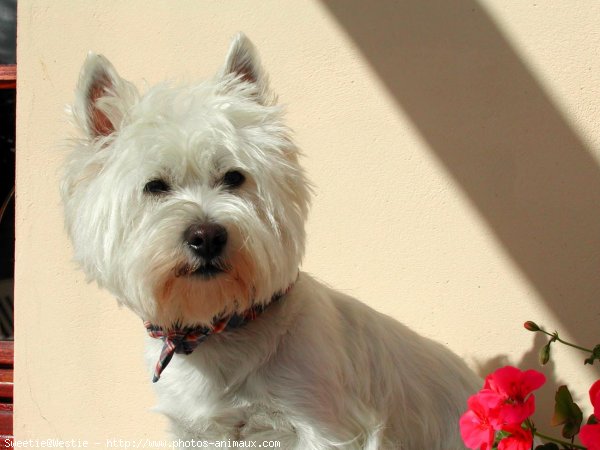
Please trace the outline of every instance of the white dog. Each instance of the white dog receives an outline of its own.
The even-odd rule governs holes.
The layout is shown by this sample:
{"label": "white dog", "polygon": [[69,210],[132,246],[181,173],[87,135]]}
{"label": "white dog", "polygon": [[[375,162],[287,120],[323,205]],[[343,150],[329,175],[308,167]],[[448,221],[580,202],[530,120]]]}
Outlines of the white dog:
{"label": "white dog", "polygon": [[469,395],[480,389],[481,381],[453,353],[350,297],[330,289],[299,269],[305,246],[305,226],[311,190],[298,160],[298,154],[250,41],[241,33],[233,40],[223,68],[213,80],[190,86],[157,85],[141,96],[133,85],[121,78],[106,58],[90,53],[82,70],[72,114],[84,137],[76,141],[66,164],[62,186],[67,228],[83,270],[144,320],[148,333],[147,359],[153,371],[160,411],[169,417],[175,437],[209,447],[224,439],[232,446],[257,445],[264,441],[278,441],[283,449],[402,449],[425,450],[462,448],[457,422]]}

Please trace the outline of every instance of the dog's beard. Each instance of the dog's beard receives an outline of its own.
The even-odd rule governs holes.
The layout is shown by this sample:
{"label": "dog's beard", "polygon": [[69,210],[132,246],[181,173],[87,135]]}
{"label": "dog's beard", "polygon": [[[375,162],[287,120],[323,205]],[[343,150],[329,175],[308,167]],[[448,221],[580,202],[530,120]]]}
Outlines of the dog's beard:
{"label": "dog's beard", "polygon": [[183,261],[177,264],[171,269],[162,282],[157,285],[155,295],[157,303],[156,316],[153,320],[157,325],[168,327],[176,323],[182,325],[209,325],[215,316],[237,312],[241,312],[249,308],[253,303],[256,290],[256,268],[250,255],[242,249],[236,252],[225,260],[221,259],[209,264],[205,264],[198,261]]}

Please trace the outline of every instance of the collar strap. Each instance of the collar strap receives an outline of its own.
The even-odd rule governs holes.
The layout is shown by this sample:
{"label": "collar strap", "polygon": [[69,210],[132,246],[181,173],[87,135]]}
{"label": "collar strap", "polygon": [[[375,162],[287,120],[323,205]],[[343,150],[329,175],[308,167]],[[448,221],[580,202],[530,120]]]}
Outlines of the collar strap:
{"label": "collar strap", "polygon": [[148,321],[144,321],[144,325],[150,337],[160,339],[164,342],[159,359],[155,367],[153,378],[154,383],[160,379],[161,374],[171,360],[175,353],[189,355],[210,335],[219,334],[227,330],[234,329],[241,327],[260,316],[270,305],[279,301],[291,290],[293,283],[284,291],[274,295],[269,303],[265,304],[256,305],[243,312],[224,316],[220,315],[213,318],[211,326],[194,326],[180,327],[176,325],[171,328],[165,329]]}

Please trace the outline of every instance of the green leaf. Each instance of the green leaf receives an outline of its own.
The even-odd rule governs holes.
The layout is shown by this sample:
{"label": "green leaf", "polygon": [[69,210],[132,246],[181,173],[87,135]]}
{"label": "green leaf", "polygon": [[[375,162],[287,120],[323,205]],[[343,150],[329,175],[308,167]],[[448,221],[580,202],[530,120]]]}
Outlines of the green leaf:
{"label": "green leaf", "polygon": [[539,445],[536,448],[535,446],[535,450],[560,450],[559,446],[557,444],[553,443],[545,443],[547,444]]}
{"label": "green leaf", "polygon": [[510,434],[510,433],[503,430],[500,430],[496,432],[494,442],[492,446],[492,450],[497,450],[500,442],[501,441],[505,438],[511,435]]}
{"label": "green leaf", "polygon": [[563,425],[562,434],[564,438],[570,439],[579,433],[580,426],[582,422],[583,418],[582,412],[578,405],[573,401],[572,396],[567,387],[563,385],[558,388],[555,397],[555,408],[553,417],[551,422],[553,426]]}
{"label": "green leaf", "polygon": [[591,353],[590,357],[585,359],[584,364],[588,364],[593,365],[595,359],[596,360],[600,360],[600,344],[595,346]]}

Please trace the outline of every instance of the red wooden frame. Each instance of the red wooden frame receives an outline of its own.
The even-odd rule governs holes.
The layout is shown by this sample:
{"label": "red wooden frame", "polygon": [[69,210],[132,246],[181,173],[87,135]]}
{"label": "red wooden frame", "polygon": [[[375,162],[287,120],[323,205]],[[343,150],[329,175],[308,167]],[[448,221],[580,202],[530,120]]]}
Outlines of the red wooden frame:
{"label": "red wooden frame", "polygon": [[11,341],[0,341],[0,448],[9,448],[6,444],[7,439],[13,441],[13,391],[14,373],[13,369],[14,359],[14,343]]}
{"label": "red wooden frame", "polygon": [[0,65],[0,89],[16,89],[16,65]]}
{"label": "red wooden frame", "polygon": [[[14,375],[14,343],[11,341],[0,341],[0,448],[10,448],[6,444],[8,439],[11,443],[14,440],[13,435],[13,397]],[[16,89],[16,65],[0,65],[0,89]]]}

